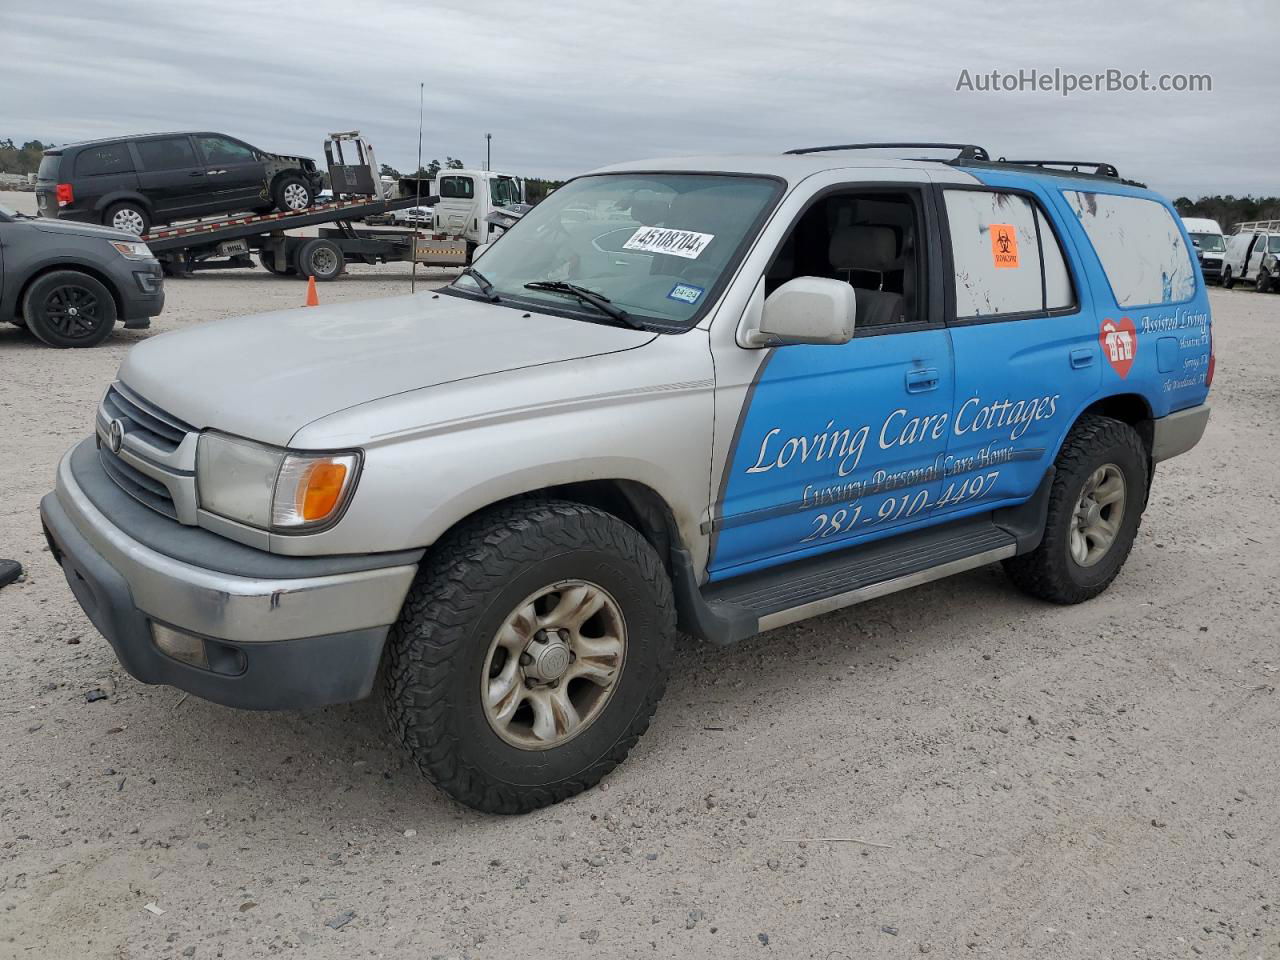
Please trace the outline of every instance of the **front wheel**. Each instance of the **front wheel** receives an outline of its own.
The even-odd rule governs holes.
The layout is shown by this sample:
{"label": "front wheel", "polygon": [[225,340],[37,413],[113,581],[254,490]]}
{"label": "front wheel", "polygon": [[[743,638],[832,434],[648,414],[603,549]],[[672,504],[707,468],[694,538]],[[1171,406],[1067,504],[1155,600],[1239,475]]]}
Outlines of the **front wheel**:
{"label": "front wheel", "polygon": [[527,500],[490,510],[454,530],[431,551],[388,639],[385,695],[391,727],[425,776],[462,803],[488,813],[522,813],[562,800],[591,787],[622,761],[645,730],[664,690],[675,625],[670,583],[656,552],[633,527],[600,510],[572,502]]}
{"label": "front wheel", "polygon": [[1221,275],[1221,284],[1224,289],[1230,290],[1234,285],[1235,281],[1232,275],[1231,268],[1228,266],[1224,266]]}
{"label": "front wheel", "polygon": [[1268,271],[1260,268],[1255,281],[1255,287],[1258,293],[1266,293],[1270,291],[1272,287],[1272,279]]}
{"label": "front wheel", "polygon": [[1135,429],[1117,420],[1093,415],[1083,417],[1071,430],[1057,458],[1043,538],[1036,550],[1004,561],[1007,574],[1018,587],[1036,597],[1060,604],[1077,604],[1101,594],[1117,576],[1134,543],[1146,500],[1148,481],[1148,455]]}
{"label": "front wheel", "polygon": [[275,182],[272,191],[272,196],[275,207],[282,212],[289,213],[302,211],[310,207],[313,201],[312,188],[303,178],[297,175],[288,174],[281,177]]}
{"label": "front wheel", "polygon": [[39,277],[25,294],[23,306],[23,318],[30,331],[43,342],[53,347],[90,347],[98,345],[110,335],[117,318],[116,304],[109,289],[96,278],[74,270],[57,270]]}

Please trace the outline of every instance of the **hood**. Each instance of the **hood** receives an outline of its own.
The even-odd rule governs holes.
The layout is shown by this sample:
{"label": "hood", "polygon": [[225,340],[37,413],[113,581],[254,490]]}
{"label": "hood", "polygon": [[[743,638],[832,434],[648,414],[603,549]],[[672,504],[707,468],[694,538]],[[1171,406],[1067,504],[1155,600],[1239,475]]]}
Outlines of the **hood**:
{"label": "hood", "polygon": [[64,235],[98,237],[107,240],[118,240],[137,241],[139,237],[130,233],[110,227],[75,221],[40,217],[35,219],[22,221],[43,232]]}
{"label": "hood", "polygon": [[146,400],[197,428],[211,428],[283,446],[307,423],[350,407],[397,394],[503,372],[635,348],[656,338],[653,333],[558,317],[431,292],[416,295],[275,312],[213,322],[150,339],[133,348],[120,368],[119,379]]}

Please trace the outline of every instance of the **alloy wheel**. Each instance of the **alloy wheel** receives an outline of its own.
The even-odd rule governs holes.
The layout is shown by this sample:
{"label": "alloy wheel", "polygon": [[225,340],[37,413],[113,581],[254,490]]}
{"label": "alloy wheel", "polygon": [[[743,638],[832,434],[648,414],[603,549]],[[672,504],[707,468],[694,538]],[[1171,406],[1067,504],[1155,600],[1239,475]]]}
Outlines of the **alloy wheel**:
{"label": "alloy wheel", "polygon": [[1107,554],[1115,540],[1123,521],[1127,496],[1126,481],[1120,468],[1111,462],[1099,467],[1086,479],[1074,510],[1069,540],[1069,547],[1072,558],[1081,567],[1093,566]]}

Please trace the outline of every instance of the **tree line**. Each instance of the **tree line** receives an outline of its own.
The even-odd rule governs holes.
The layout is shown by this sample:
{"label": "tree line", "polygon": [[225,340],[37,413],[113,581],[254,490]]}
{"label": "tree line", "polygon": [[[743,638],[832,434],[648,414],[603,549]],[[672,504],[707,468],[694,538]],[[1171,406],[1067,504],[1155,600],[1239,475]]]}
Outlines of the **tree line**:
{"label": "tree line", "polygon": [[1264,220],[1280,220],[1280,197],[1261,197],[1224,195],[1202,196],[1194,201],[1184,196],[1176,199],[1173,204],[1180,215],[1186,217],[1200,217],[1214,220],[1230,235],[1236,223]]}
{"label": "tree line", "polygon": [[0,140],[0,173],[21,174],[37,172],[44,149],[54,146],[54,143],[43,143],[38,140],[27,141],[19,146],[11,138]]}

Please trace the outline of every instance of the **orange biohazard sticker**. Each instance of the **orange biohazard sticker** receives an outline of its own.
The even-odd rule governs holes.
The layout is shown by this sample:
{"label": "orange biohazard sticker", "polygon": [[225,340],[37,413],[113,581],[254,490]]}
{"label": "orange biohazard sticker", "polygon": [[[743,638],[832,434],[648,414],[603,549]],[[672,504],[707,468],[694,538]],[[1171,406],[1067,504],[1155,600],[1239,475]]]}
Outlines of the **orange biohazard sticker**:
{"label": "orange biohazard sticker", "polygon": [[1008,224],[990,224],[989,229],[994,266],[998,268],[1016,268],[1020,265],[1019,260],[1017,236],[1015,228]]}

